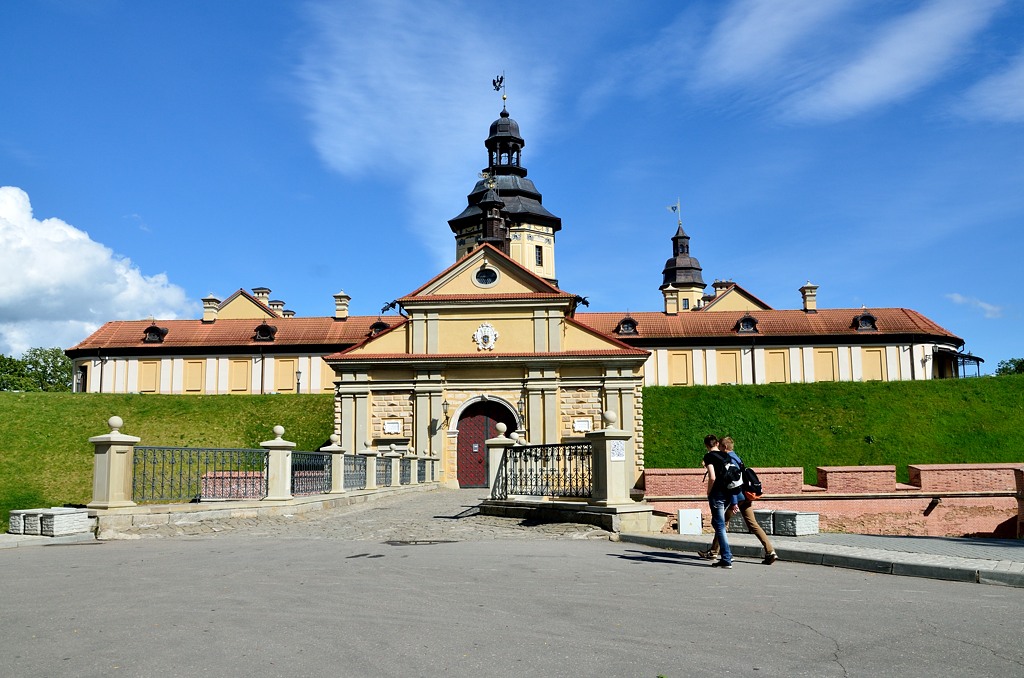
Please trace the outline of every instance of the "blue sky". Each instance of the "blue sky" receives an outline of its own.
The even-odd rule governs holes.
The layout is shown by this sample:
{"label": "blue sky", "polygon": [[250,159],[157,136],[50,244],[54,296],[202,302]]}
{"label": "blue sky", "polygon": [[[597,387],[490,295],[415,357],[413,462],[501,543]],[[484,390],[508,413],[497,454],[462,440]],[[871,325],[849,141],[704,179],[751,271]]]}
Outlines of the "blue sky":
{"label": "blue sky", "polygon": [[108,319],[200,317],[200,298],[264,285],[298,315],[332,315],[334,292],[347,291],[355,314],[376,314],[384,303],[408,293],[452,262],[456,246],[446,221],[459,213],[487,158],[482,140],[502,107],[490,79],[505,73],[509,108],[527,142],[522,157],[549,210],[564,220],[556,247],[560,287],[588,297],[593,311],[661,310],[661,271],[670,254],[676,216],[665,208],[680,198],[683,223],[707,281],[732,279],[776,308],[799,308],[799,286],[813,281],[821,307],[913,307],[963,338],[990,373],[999,359],[1024,356],[1021,259],[1024,219],[1024,3],[998,0],[758,0],[674,2],[193,2],[98,0],[89,3],[42,1],[0,3],[0,283],[0,353],[17,354],[30,346],[71,346]]}

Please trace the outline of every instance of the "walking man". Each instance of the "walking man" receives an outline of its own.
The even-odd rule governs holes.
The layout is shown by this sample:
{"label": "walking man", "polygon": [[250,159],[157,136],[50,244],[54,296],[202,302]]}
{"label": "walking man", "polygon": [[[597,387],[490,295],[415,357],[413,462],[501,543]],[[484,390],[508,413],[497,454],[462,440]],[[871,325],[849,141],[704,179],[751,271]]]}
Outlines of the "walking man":
{"label": "walking man", "polygon": [[728,457],[719,450],[719,439],[714,435],[710,434],[705,437],[704,442],[707,452],[703,458],[703,464],[707,471],[707,494],[715,536],[720,548],[721,558],[713,562],[711,566],[726,569],[732,569],[732,554],[726,532],[726,511],[732,504],[732,495],[725,487],[723,482],[725,461]]}
{"label": "walking man", "polygon": [[[763,564],[770,565],[776,561],[778,557],[770,540],[757,521],[754,512],[751,500],[746,498],[741,492],[732,496],[733,504],[726,513],[726,522],[734,512],[740,512],[749,530],[758,538],[765,550]],[[736,464],[742,466],[742,462],[734,450],[734,443],[731,437],[725,436],[719,440],[720,450],[731,457]],[[716,537],[709,550],[697,552],[702,558],[715,559],[718,555],[720,549]]]}

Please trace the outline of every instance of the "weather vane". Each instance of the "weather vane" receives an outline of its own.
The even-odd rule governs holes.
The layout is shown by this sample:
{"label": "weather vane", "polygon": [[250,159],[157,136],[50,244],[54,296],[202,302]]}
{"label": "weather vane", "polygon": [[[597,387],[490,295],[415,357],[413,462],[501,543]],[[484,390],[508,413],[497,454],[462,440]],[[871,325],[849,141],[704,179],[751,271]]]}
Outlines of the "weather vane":
{"label": "weather vane", "polygon": [[674,205],[666,206],[668,210],[675,213],[677,216],[677,221],[679,228],[682,225],[681,220],[681,214],[680,201],[677,197],[677,201]]}
{"label": "weather vane", "polygon": [[507,100],[507,96],[505,91],[504,78],[504,72],[496,77],[492,80],[492,86],[496,92],[502,92],[502,96],[503,106],[505,101]]}

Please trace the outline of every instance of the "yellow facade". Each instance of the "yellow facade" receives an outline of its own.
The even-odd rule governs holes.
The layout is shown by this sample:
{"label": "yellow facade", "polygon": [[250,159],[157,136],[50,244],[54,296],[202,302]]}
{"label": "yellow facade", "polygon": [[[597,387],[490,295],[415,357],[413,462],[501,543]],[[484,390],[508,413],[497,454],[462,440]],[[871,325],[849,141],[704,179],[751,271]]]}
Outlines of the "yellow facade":
{"label": "yellow facade", "polygon": [[839,381],[839,360],[837,348],[813,348],[814,381],[818,382]]}
{"label": "yellow facade", "polygon": [[768,349],[764,350],[765,370],[766,383],[788,383],[791,381],[790,376],[790,355],[788,349]]}
{"label": "yellow facade", "polygon": [[206,359],[196,359],[194,360],[185,360],[183,367],[183,384],[182,389],[184,393],[195,394],[200,394],[205,393],[206,373]]}
{"label": "yellow facade", "polygon": [[[390,446],[440,456],[444,481],[451,484],[476,484],[480,477],[466,478],[463,463],[479,454],[498,420],[530,443],[556,443],[576,439],[601,426],[600,413],[607,408],[617,413],[624,429],[635,430],[640,427],[637,402],[646,352],[630,348],[569,320],[575,297],[563,293],[491,247],[480,248],[408,297],[399,300],[409,317],[402,325],[373,337],[360,346],[328,359],[337,376],[336,428],[344,448],[361,450],[368,441],[373,449],[388,450]],[[642,469],[642,445],[636,438],[629,443],[628,455],[637,476]],[[483,286],[475,282],[481,267],[494,270]]]}

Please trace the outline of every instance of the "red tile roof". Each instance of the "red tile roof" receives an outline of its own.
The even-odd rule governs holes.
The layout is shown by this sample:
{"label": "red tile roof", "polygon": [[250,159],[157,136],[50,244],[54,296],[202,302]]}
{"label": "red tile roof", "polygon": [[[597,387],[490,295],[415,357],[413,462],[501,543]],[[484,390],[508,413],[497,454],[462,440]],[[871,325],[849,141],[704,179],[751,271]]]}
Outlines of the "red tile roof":
{"label": "red tile roof", "polygon": [[[162,320],[116,321],[108,322],[87,338],[67,351],[71,356],[89,354],[101,349],[114,350],[137,349],[144,352],[163,353],[177,349],[211,347],[262,347],[269,348],[291,345],[323,345],[326,350],[337,350],[362,341],[370,334],[370,326],[379,320],[377,316],[352,316],[345,320],[337,320],[331,317],[275,318],[266,319],[267,324],[277,328],[273,341],[254,341],[255,329],[265,321],[258,319],[221,319],[208,323],[197,320]],[[161,343],[143,343],[145,330],[152,325],[165,327],[169,330]],[[382,316],[382,320],[393,327],[406,321],[401,316]]]}
{"label": "red tile roof", "polygon": [[504,293],[488,294],[484,293],[468,294],[428,294],[400,298],[398,301],[404,305],[411,301],[448,302],[471,301],[479,302],[484,301],[521,300],[538,300],[555,299],[562,300],[574,298],[572,294],[561,292],[556,293],[544,292],[529,292],[527,293]]}
{"label": "red tile roof", "polygon": [[645,350],[633,348],[623,349],[587,350],[552,352],[527,352],[513,353],[483,352],[440,354],[377,354],[341,352],[326,356],[324,360],[333,361],[349,360],[358,361],[394,361],[405,362],[412,361],[469,360],[475,361],[492,360],[497,361],[511,359],[562,357],[634,357],[641,358],[646,356],[650,353]]}
{"label": "red tile roof", "polygon": [[[872,336],[916,334],[947,338],[962,344],[961,339],[916,311],[899,308],[876,309],[819,309],[817,313],[808,313],[801,310],[774,310],[752,311],[748,314],[757,320],[757,331],[754,336],[772,337],[829,336]],[[660,312],[606,313],[577,313],[574,319],[601,332],[631,343],[636,339],[724,337],[742,336],[735,331],[738,321],[748,313],[744,311],[686,311],[674,316]],[[868,311],[876,320],[877,331],[857,331],[854,327],[854,318]],[[617,324],[628,315],[637,322],[637,333],[632,335],[614,335]]]}

